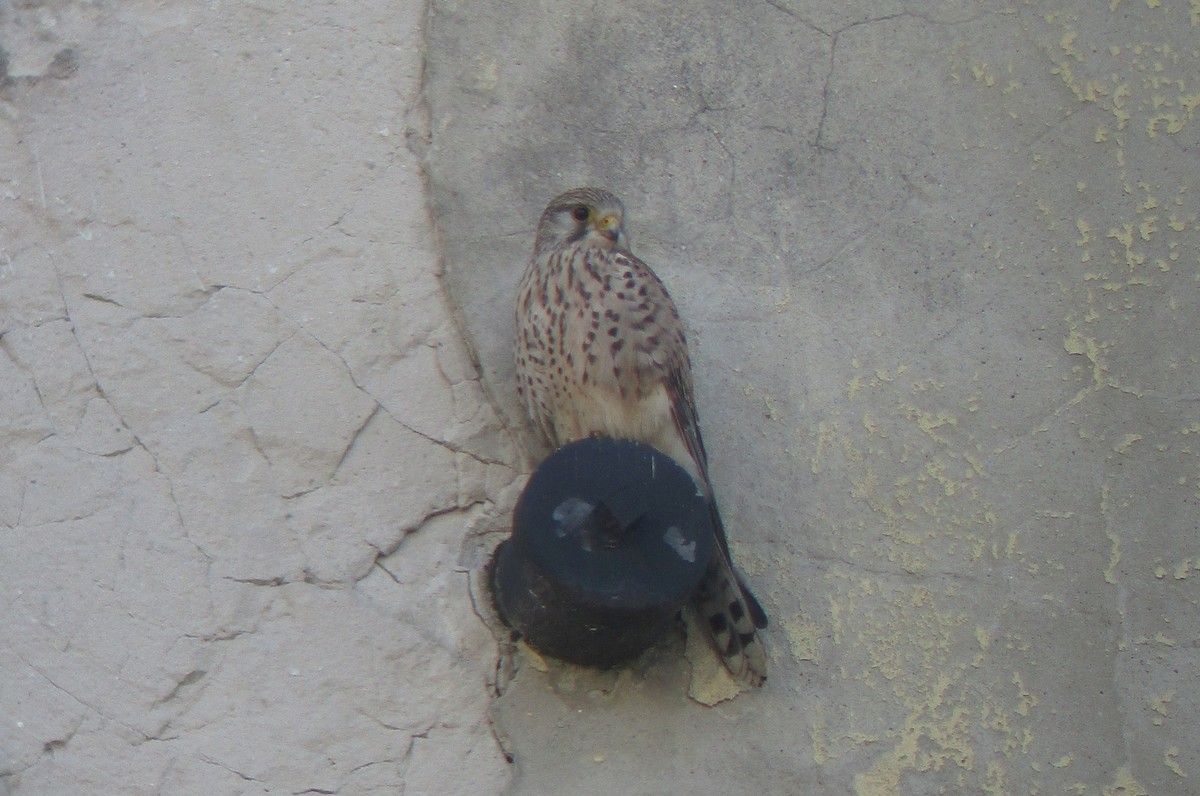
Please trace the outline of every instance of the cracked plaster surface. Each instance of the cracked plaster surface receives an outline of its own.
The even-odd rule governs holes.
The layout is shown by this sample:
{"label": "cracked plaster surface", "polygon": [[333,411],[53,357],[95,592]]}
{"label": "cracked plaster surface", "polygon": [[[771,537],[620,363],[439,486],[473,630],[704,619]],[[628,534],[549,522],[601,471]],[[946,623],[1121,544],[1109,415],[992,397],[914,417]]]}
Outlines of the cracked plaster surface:
{"label": "cracked plaster surface", "polygon": [[504,787],[509,771],[487,717],[497,645],[471,604],[468,580],[478,536],[495,523],[516,476],[513,447],[488,406],[441,289],[419,162],[407,144],[425,128],[419,95],[423,14],[420,4],[275,4],[221,8],[184,3],[0,3],[0,477],[0,793],[255,793],[494,792]]}

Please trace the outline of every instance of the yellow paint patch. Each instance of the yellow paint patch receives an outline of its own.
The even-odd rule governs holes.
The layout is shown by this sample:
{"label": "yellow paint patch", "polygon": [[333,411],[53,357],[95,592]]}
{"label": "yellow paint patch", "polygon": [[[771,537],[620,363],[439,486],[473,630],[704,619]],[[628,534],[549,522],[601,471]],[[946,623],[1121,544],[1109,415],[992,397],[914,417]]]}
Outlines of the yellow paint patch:
{"label": "yellow paint patch", "polygon": [[[1105,582],[1114,585],[1118,582],[1115,574],[1116,568],[1121,560],[1120,543],[1120,537],[1110,528],[1106,528],[1105,532],[1110,544],[1110,553],[1108,565],[1104,572]],[[1100,507],[1102,515],[1108,515],[1108,497],[1109,491],[1108,486],[1103,486]]]}
{"label": "yellow paint patch", "polygon": [[806,619],[794,617],[787,617],[780,622],[786,634],[791,652],[794,659],[804,661],[819,662],[818,652],[820,639],[824,638],[827,634],[826,629],[817,623]]}
{"label": "yellow paint patch", "polygon": [[1080,62],[1084,60],[1082,55],[1076,50],[1073,45],[1078,35],[1076,31],[1066,31],[1060,39],[1060,46],[1067,55]]}
{"label": "yellow paint patch", "polygon": [[1122,766],[1117,771],[1114,783],[1109,787],[1102,790],[1102,796],[1150,796],[1149,792],[1136,781],[1128,767]]}
{"label": "yellow paint patch", "polygon": [[1175,695],[1174,689],[1170,689],[1162,695],[1152,697],[1150,701],[1151,709],[1157,714],[1152,719],[1152,723],[1157,726],[1161,726],[1168,717],[1168,707],[1172,701]]}
{"label": "yellow paint patch", "polygon": [[[1007,759],[1027,751],[1034,738],[1027,725],[1036,709],[1036,698],[1018,685],[1020,711],[1004,708],[1005,698],[982,696],[976,688],[978,666],[987,666],[986,655],[993,645],[986,628],[968,622],[966,613],[942,607],[956,605],[952,588],[944,595],[919,585],[898,585],[893,581],[858,577],[853,573],[834,570],[830,578],[841,595],[834,601],[838,607],[837,633],[843,642],[867,653],[867,662],[861,669],[845,671],[845,675],[883,697],[890,695],[902,710],[902,724],[882,737],[867,740],[890,745],[868,767],[853,778],[855,792],[864,796],[900,793],[902,781],[912,772],[960,771],[959,784],[977,792],[1005,792]],[[988,758],[978,760],[975,744],[981,729],[997,733],[1003,747],[988,751]],[[960,655],[967,643],[981,651],[973,657]],[[863,734],[845,733],[846,739]]]}
{"label": "yellow paint patch", "polygon": [[1179,777],[1184,778],[1188,776],[1179,765],[1177,761],[1180,751],[1178,747],[1172,746],[1167,749],[1164,753],[1164,765]]}
{"label": "yellow paint patch", "polygon": [[1029,711],[1039,703],[1036,696],[1025,687],[1023,680],[1018,672],[1014,672],[1012,679],[1012,684],[1018,688],[1018,698],[1016,710],[1019,716],[1024,716],[1028,715]]}
{"label": "yellow paint patch", "polygon": [[1133,433],[1125,434],[1121,442],[1113,448],[1114,452],[1121,453],[1125,453],[1134,443],[1143,439],[1142,435]]}
{"label": "yellow paint patch", "polygon": [[810,728],[810,740],[814,762],[820,765],[831,759],[827,735],[827,724],[823,708],[818,705],[814,711],[813,722]]}
{"label": "yellow paint patch", "polygon": [[815,475],[821,473],[821,462],[828,451],[838,439],[836,431],[836,426],[829,421],[823,420],[817,424],[817,443],[816,448],[810,460],[810,470]]}
{"label": "yellow paint patch", "polygon": [[848,399],[853,400],[857,395],[863,384],[863,374],[855,374],[847,384],[847,395]]}
{"label": "yellow paint patch", "polygon": [[1070,355],[1084,355],[1092,365],[1092,376],[1095,386],[1102,386],[1102,380],[1103,368],[1101,362],[1102,347],[1096,340],[1083,334],[1073,322],[1068,322],[1069,330],[1063,341],[1064,350]]}

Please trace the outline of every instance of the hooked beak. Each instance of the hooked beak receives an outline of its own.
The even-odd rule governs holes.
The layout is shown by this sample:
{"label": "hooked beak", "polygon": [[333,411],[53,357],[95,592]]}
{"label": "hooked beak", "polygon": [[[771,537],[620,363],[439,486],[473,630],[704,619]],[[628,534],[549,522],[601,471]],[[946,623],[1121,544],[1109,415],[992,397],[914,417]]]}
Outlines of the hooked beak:
{"label": "hooked beak", "polygon": [[602,216],[595,222],[595,228],[598,233],[611,241],[616,242],[620,234],[620,218],[615,214],[610,213]]}

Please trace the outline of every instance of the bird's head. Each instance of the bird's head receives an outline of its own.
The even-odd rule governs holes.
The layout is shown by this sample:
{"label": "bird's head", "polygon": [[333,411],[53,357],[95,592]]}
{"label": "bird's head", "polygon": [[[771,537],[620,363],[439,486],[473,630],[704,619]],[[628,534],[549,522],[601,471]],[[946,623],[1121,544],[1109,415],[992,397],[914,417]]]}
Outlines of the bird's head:
{"label": "bird's head", "polygon": [[551,201],[542,214],[538,227],[536,249],[538,253],[581,242],[586,245],[607,249],[629,250],[629,244],[623,221],[624,209],[620,199],[606,190],[595,188],[577,188],[562,194]]}

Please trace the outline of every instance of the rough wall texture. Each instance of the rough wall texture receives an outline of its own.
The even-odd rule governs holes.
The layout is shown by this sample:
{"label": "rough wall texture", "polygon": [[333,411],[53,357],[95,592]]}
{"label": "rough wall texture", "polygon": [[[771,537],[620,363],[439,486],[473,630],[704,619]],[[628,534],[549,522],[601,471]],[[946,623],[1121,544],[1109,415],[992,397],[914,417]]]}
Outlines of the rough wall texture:
{"label": "rough wall texture", "polygon": [[514,476],[508,444],[489,410],[440,288],[418,161],[404,143],[422,127],[419,98],[423,10],[416,4],[201,6],[189,3],[97,5],[66,3],[0,5],[0,44],[8,54],[0,131],[0,335],[0,622],[0,789],[28,794],[394,792],[499,790],[509,776],[486,719],[496,644],[471,607],[463,540]]}
{"label": "rough wall texture", "polygon": [[[1185,794],[1200,775],[1199,636],[1200,205],[1194,184],[1200,143],[1200,11],[1195,2],[549,3],[106,3],[0,2],[0,794],[660,792]],[[541,206],[562,188],[603,183],[625,197],[635,249],[664,277],[688,323],[703,425],[735,552],[771,615],[772,676],[766,688],[708,708],[688,696],[704,654],[675,633],[628,669],[600,674],[497,648],[477,578],[535,450],[514,407],[510,357],[511,303]]]}

